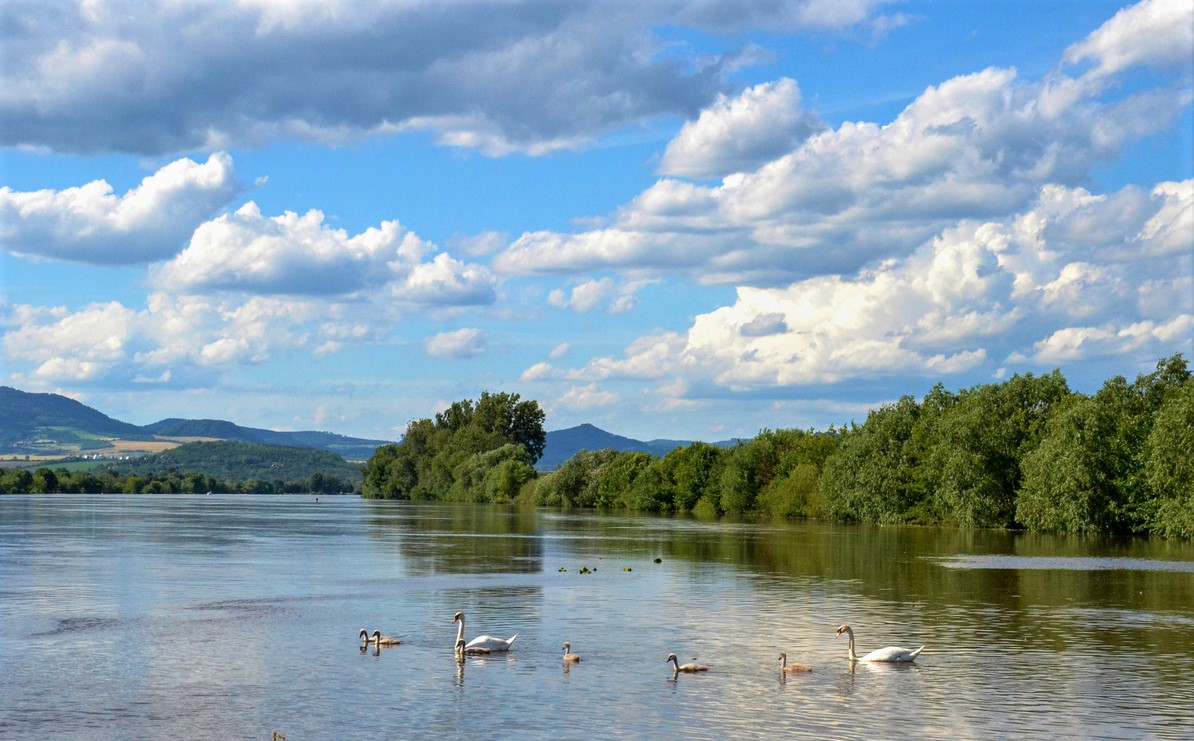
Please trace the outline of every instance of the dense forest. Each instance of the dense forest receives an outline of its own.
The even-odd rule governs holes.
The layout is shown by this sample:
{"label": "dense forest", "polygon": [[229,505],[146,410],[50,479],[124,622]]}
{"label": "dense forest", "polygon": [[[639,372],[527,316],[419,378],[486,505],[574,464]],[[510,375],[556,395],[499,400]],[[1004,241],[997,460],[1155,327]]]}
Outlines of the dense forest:
{"label": "dense forest", "polygon": [[[1194,384],[1186,360],[1179,354],[1159,362],[1155,371],[1129,382],[1123,377],[1110,378],[1094,396],[1073,392],[1059,371],[1040,376],[1027,374],[953,393],[938,385],[919,401],[910,396],[871,412],[864,422],[827,430],[763,430],[755,438],[728,449],[696,442],[659,456],[639,452],[581,451],[555,471],[536,478],[531,465],[542,450],[542,416],[537,404],[506,395],[484,396],[480,403],[460,402],[435,418],[412,422],[403,443],[380,448],[366,466],[363,492],[366,497],[510,502],[516,500],[540,505],[628,509],[657,512],[691,512],[708,516],[754,513],[771,516],[816,518],[842,522],[932,524],[976,528],[1018,528],[1046,532],[1123,534],[1142,533],[1194,538]],[[525,407],[521,428],[511,423],[515,407]]]}

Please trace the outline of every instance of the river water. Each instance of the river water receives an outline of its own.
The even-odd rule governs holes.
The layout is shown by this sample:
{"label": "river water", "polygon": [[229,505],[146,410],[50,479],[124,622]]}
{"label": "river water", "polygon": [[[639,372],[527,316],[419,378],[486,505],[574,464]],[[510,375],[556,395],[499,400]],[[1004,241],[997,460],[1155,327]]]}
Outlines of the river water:
{"label": "river water", "polygon": [[[1156,541],[1111,541],[996,532],[719,521],[304,496],[66,496],[0,496],[0,738],[111,739],[180,738],[269,739],[275,731],[288,739],[495,738],[935,738],[1194,738],[1194,546]],[[854,625],[860,654],[885,645],[927,646],[914,665],[852,665],[834,629],[844,621]],[[510,654],[455,660],[453,613],[466,612],[466,634],[519,635]],[[399,647],[361,650],[357,632],[363,627],[403,639]],[[710,666],[706,674],[674,676],[664,657],[669,653]],[[782,678],[777,668],[780,650],[814,671]],[[570,667],[560,661],[565,639],[583,661]]]}

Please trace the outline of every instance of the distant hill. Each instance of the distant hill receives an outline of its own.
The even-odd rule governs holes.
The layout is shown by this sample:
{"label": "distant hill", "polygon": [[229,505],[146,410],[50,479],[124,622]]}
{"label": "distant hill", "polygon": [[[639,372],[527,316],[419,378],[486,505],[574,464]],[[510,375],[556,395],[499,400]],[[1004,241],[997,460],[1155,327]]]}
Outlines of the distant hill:
{"label": "distant hill", "polygon": [[67,397],[49,393],[31,393],[0,385],[0,447],[7,449],[15,447],[32,447],[35,443],[84,444],[98,436],[146,439],[152,436],[137,426],[113,419],[94,409]]}
{"label": "distant hill", "polygon": [[265,481],[295,481],[308,479],[316,473],[358,483],[362,478],[361,465],[349,463],[337,454],[323,450],[229,441],[189,443],[154,455],[149,455],[119,464],[116,470],[144,475],[174,470],[187,473],[198,473],[238,483],[254,479]]}
{"label": "distant hill", "polygon": [[[648,441],[641,441],[607,432],[591,424],[584,424],[574,427],[546,433],[546,442],[543,455],[536,464],[536,468],[542,471],[554,470],[582,450],[595,450],[612,449],[622,452],[644,452],[659,456],[665,455],[673,449],[690,445],[694,441],[686,441],[659,439]],[[731,447],[738,441],[729,440],[711,443],[721,447]]]}
{"label": "distant hill", "polygon": [[159,438],[209,438],[228,441],[324,450],[351,460],[366,460],[378,446],[391,441],[354,438],[328,432],[306,431],[277,431],[242,427],[231,422],[219,420],[166,419],[143,427],[116,420],[84,404],[57,394],[24,392],[10,387],[0,386],[0,452],[63,456],[113,447],[106,439],[149,441]]}
{"label": "distant hill", "polygon": [[171,418],[147,425],[143,429],[156,435],[170,437],[202,437],[241,442],[327,450],[350,460],[367,460],[377,447],[391,441],[385,441],[353,438],[329,432],[303,431],[279,431],[245,427],[223,420],[196,420]]}

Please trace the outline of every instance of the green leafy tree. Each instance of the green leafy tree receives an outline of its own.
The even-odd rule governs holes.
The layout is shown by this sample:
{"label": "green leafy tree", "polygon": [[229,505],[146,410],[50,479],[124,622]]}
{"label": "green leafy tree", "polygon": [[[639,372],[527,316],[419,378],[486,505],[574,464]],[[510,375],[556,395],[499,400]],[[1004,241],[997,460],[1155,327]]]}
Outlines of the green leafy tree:
{"label": "green leafy tree", "polygon": [[35,470],[32,476],[29,493],[55,493],[60,491],[58,479],[57,475],[49,468],[42,467]]}
{"label": "green leafy tree", "polygon": [[548,506],[583,507],[590,508],[598,506],[597,473],[603,465],[617,455],[616,451],[608,449],[594,451],[582,450],[569,459],[555,471],[538,479],[532,497],[533,503]]}
{"label": "green leafy tree", "polygon": [[[463,498],[475,501],[494,488],[484,483],[488,472],[477,471],[475,457],[513,444],[525,450],[523,465],[504,464],[507,485],[533,472],[532,464],[541,457],[546,440],[543,424],[545,416],[536,401],[522,401],[518,394],[484,392],[478,401],[464,400],[455,402],[431,419],[411,421],[401,444],[380,447],[364,466],[363,496],[375,498],[422,499]],[[503,454],[494,460],[494,465],[511,459]],[[511,498],[504,492],[503,499]]]}
{"label": "green leafy tree", "polygon": [[453,473],[454,479],[447,498],[456,501],[491,502],[495,501],[502,502],[513,501],[523,484],[535,475],[530,463],[530,456],[525,447],[518,444],[508,443],[498,448],[473,454],[458,464]]}
{"label": "green leafy tree", "polygon": [[1023,467],[1024,481],[1018,496],[1016,518],[1020,524],[1030,529],[1047,532],[1106,532],[1114,529],[1113,503],[1116,498],[1110,448],[1115,422],[1106,407],[1093,399],[1080,398],[1066,405],[1051,423],[1047,434],[1037,449],[1026,456]]}
{"label": "green leafy tree", "polygon": [[1038,448],[1026,457],[1023,482],[1017,505],[1017,520],[1027,528],[1059,532],[1125,533],[1146,531],[1156,520],[1159,501],[1147,477],[1145,461],[1154,421],[1166,399],[1191,378],[1183,358],[1177,355],[1159,362],[1155,372],[1140,376],[1131,385],[1120,375],[1108,380],[1096,394],[1069,406],[1052,422]]}
{"label": "green leafy tree", "polygon": [[626,508],[647,511],[660,511],[663,507],[658,490],[650,492],[649,487],[636,487],[636,482],[652,465],[655,457],[643,452],[618,452],[596,469],[594,481],[597,507],[612,508]]}
{"label": "green leafy tree", "polygon": [[923,413],[921,426],[933,431],[924,437],[930,449],[924,477],[932,494],[935,515],[945,522],[966,527],[1009,527],[1015,523],[1016,498],[1022,477],[1021,464],[1024,457],[1038,445],[1054,407],[1070,395],[1066,380],[1056,371],[1046,376],[1018,375],[1002,383],[976,387],[964,392],[929,422],[929,413]]}
{"label": "green leafy tree", "polygon": [[853,427],[843,435],[837,453],[827,461],[822,480],[826,511],[832,519],[849,522],[892,523],[904,522],[909,510],[922,502],[924,495],[919,468],[922,463],[922,449],[913,434],[922,411],[913,397],[905,396],[896,403],[871,412],[862,426]]}
{"label": "green leafy tree", "polygon": [[708,495],[716,501],[720,499],[720,492],[717,487],[726,450],[715,446],[700,442],[676,448],[664,455],[654,466],[659,472],[659,484],[675,511],[684,512],[693,510],[702,496]]}
{"label": "green leafy tree", "polygon": [[1194,538],[1194,381],[1187,379],[1168,394],[1157,413],[1147,442],[1144,472],[1148,485],[1156,498],[1157,507],[1152,523],[1152,531],[1165,537]]}

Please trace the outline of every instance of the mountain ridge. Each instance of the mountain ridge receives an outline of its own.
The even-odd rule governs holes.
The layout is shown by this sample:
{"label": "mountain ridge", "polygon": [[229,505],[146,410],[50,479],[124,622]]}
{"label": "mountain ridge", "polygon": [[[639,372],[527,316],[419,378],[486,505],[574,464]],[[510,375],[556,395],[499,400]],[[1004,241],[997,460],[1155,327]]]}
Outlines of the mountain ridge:
{"label": "mountain ridge", "polygon": [[394,441],[355,438],[324,431],[278,431],[247,427],[225,420],[169,418],[141,426],[117,420],[83,403],[58,394],[26,392],[7,386],[0,386],[0,450],[6,453],[44,454],[57,452],[67,455],[84,450],[99,450],[107,446],[101,438],[147,441],[164,438],[204,438],[269,445],[326,450],[348,459],[362,460],[368,458],[377,447]]}

